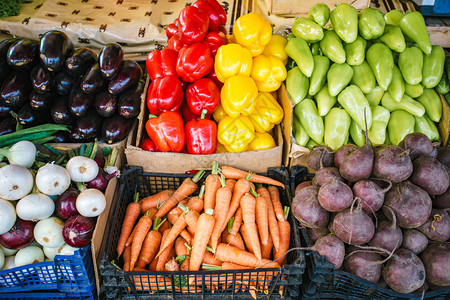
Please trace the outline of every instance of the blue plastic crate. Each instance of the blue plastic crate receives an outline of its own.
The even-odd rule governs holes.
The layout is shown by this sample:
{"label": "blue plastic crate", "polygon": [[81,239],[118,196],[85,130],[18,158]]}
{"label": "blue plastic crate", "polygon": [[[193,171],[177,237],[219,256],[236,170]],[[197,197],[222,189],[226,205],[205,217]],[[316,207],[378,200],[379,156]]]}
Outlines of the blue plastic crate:
{"label": "blue plastic crate", "polygon": [[18,293],[0,293],[0,299],[17,300],[95,300],[94,293],[63,293],[55,291],[48,291],[44,292],[40,291],[34,291],[36,292]]}
{"label": "blue plastic crate", "polygon": [[72,255],[56,255],[54,261],[41,262],[5,270],[0,272],[0,293],[12,293],[45,290],[55,290],[66,293],[81,292],[85,292],[92,293],[95,289],[95,276],[90,246],[87,246],[78,250]]}

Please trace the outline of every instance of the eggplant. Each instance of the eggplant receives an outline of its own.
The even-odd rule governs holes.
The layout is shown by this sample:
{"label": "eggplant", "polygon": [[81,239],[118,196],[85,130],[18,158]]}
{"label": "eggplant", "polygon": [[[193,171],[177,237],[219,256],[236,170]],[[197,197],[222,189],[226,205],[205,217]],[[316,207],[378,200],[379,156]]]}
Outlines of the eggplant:
{"label": "eggplant", "polygon": [[39,93],[35,91],[31,91],[29,99],[29,103],[32,109],[37,110],[46,110],[50,109],[53,103],[53,102],[58,96],[55,92]]}
{"label": "eggplant", "polygon": [[99,132],[101,128],[103,120],[96,112],[95,109],[91,108],[84,117],[78,118],[76,124],[72,130],[72,140],[74,137],[76,141],[84,140],[85,141],[89,141],[95,138]]}
{"label": "eggplant", "polygon": [[71,137],[69,132],[67,131],[58,131],[52,135],[56,137],[55,138],[53,141],[55,143],[70,143],[71,141]]}
{"label": "eggplant", "polygon": [[10,112],[11,108],[0,101],[0,118],[2,118],[6,117],[10,115]]}
{"label": "eggplant", "polygon": [[71,90],[78,79],[78,78],[71,76],[66,72],[64,71],[60,71],[54,75],[54,89],[58,94],[63,96],[68,95],[70,94]]}
{"label": "eggplant", "polygon": [[70,39],[64,32],[55,30],[51,30],[43,34],[40,41],[40,46],[39,50],[41,63],[48,71],[53,72],[57,72],[62,70],[66,58],[73,49],[73,45]]}
{"label": "eggplant", "polygon": [[11,45],[18,41],[18,39],[14,38],[9,38],[11,39],[6,39],[0,42],[0,82],[2,82],[12,71],[12,70],[7,61],[7,53]]}
{"label": "eggplant", "polygon": [[108,91],[104,91],[97,94],[95,100],[94,106],[98,114],[103,117],[108,117],[114,114],[116,110],[117,99],[115,95],[110,94]]}
{"label": "eggplant", "polygon": [[115,77],[119,71],[120,66],[122,62],[123,56],[123,52],[122,48],[119,44],[115,43],[107,43],[102,49],[99,55],[98,63],[99,67],[101,73],[104,78],[109,80]]}
{"label": "eggplant", "polygon": [[118,95],[124,92],[137,84],[140,80],[143,72],[141,66],[133,60],[125,60],[122,65],[117,75],[113,79],[109,81],[108,90],[112,95]]}
{"label": "eggplant", "polygon": [[73,88],[70,94],[69,99],[69,108],[72,114],[76,116],[77,117],[81,117],[85,116],[87,112],[94,100],[94,95],[85,93],[79,86],[78,81]]}
{"label": "eggplant", "polygon": [[118,114],[114,114],[113,116],[106,118],[103,123],[102,132],[102,138],[106,143],[111,144],[115,143],[120,141],[126,137],[130,131],[133,125],[134,119],[128,119],[123,117]]}
{"label": "eggplant", "polygon": [[13,116],[9,115],[10,116],[6,116],[0,123],[0,136],[10,133],[15,132],[16,130],[17,121],[16,120]]}
{"label": "eggplant", "polygon": [[49,117],[48,111],[44,110],[44,111],[33,110],[29,104],[26,104],[22,106],[17,115],[18,119],[18,122],[25,128],[43,124],[48,122],[50,118]]}
{"label": "eggplant", "polygon": [[97,55],[91,50],[87,48],[79,48],[72,53],[66,58],[65,63],[65,68],[66,72],[72,76],[76,77],[80,77],[85,75],[92,65],[96,63],[97,59]]}
{"label": "eggplant", "polygon": [[36,65],[38,61],[39,49],[39,41],[31,39],[22,39],[17,41],[9,47],[7,54],[7,61],[10,66],[14,69],[19,71],[23,71],[30,70]]}
{"label": "eggplant", "polygon": [[29,76],[22,72],[14,72],[9,75],[5,80],[2,85],[0,94],[0,98],[2,102],[6,105],[10,107],[17,107],[23,104],[28,101],[30,92],[31,92],[32,88],[29,80],[25,79]]}
{"label": "eggplant", "polygon": [[64,96],[65,97],[60,97],[56,99],[55,99],[54,103],[51,108],[51,116],[55,123],[69,125],[75,122],[75,117],[71,114],[68,103],[68,97]]}
{"label": "eggplant", "polygon": [[49,72],[45,70],[42,66],[38,65],[33,68],[30,74],[31,81],[33,89],[37,92],[42,93],[48,92],[51,91],[53,84],[53,75]]}
{"label": "eggplant", "polygon": [[98,63],[95,63],[89,70],[83,78],[81,84],[81,88],[85,93],[89,93],[93,94],[99,91],[105,86],[106,86],[106,82],[102,75],[101,75]]}
{"label": "eggplant", "polygon": [[117,108],[118,112],[122,117],[127,118],[133,118],[138,116],[140,112],[141,99],[145,84],[144,81],[140,81],[136,89],[132,89],[120,95]]}

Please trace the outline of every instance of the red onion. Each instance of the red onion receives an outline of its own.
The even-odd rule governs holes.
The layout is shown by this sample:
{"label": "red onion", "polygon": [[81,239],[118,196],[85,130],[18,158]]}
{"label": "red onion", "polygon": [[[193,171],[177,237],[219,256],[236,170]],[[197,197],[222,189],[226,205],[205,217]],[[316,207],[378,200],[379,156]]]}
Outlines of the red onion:
{"label": "red onion", "polygon": [[90,181],[86,184],[88,188],[94,188],[104,192],[109,182],[112,178],[116,177],[118,172],[113,172],[115,173],[110,174],[106,172],[102,169],[99,169],[99,171],[97,175],[94,179]]}
{"label": "red onion", "polygon": [[24,248],[28,246],[34,241],[34,237],[33,232],[35,225],[35,223],[31,221],[27,221],[17,218],[17,219],[13,227],[7,232],[1,235],[0,236],[0,244],[6,248],[13,250],[20,249]]}
{"label": "red onion", "polygon": [[95,226],[95,222],[90,218],[79,215],[71,217],[66,221],[64,225],[62,234],[65,242],[70,246],[78,248],[84,247],[90,243]]}
{"label": "red onion", "polygon": [[62,194],[57,198],[55,210],[58,217],[63,220],[66,220],[72,216],[77,215],[79,214],[76,208],[76,200],[79,194],[79,191],[75,188],[69,188]]}

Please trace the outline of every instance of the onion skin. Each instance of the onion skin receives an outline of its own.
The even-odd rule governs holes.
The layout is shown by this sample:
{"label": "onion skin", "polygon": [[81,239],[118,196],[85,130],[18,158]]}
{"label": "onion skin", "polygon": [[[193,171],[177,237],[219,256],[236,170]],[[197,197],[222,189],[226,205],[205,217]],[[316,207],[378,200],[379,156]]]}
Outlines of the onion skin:
{"label": "onion skin", "polygon": [[95,222],[90,218],[78,215],[71,217],[65,222],[62,233],[65,241],[67,245],[74,247],[79,248],[86,246],[90,243],[95,226]]}
{"label": "onion skin", "polygon": [[7,232],[1,235],[0,236],[0,244],[6,248],[13,250],[20,249],[24,248],[30,245],[34,240],[34,236],[33,232],[35,225],[35,223],[31,221],[27,221],[17,218],[16,222],[12,228]]}
{"label": "onion skin", "polygon": [[73,188],[69,188],[69,189],[59,196],[56,201],[55,206],[56,215],[62,220],[66,220],[71,217],[76,215],[80,215],[76,208],[76,200],[80,192],[77,189]]}

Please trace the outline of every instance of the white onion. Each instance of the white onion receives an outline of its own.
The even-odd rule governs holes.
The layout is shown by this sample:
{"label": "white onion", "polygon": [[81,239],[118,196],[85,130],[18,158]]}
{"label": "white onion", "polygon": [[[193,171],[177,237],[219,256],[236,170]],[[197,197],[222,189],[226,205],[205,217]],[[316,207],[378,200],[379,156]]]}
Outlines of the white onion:
{"label": "white onion", "polygon": [[64,223],[62,220],[56,217],[51,217],[46,219],[39,221],[36,225],[34,229],[34,235],[35,239],[40,245],[44,247],[55,248],[59,247],[64,244],[64,240],[62,235],[62,231]]}
{"label": "white onion", "polygon": [[12,268],[16,267],[15,262],[14,264],[15,259],[15,256],[9,256],[5,258],[4,264],[2,270],[12,269]]}
{"label": "white onion", "polygon": [[79,250],[79,248],[73,247],[69,245],[65,244],[62,249],[62,251],[58,254],[63,255],[74,255],[74,252],[78,250]]}
{"label": "white onion", "polygon": [[43,251],[46,257],[52,260],[53,260],[56,255],[61,253],[62,250],[65,244],[64,244],[59,247],[55,248],[43,247]]}
{"label": "white onion", "polygon": [[8,201],[1,199],[0,200],[0,234],[3,234],[7,232],[12,228],[15,223],[16,219],[16,214],[14,206]]}
{"label": "white onion", "polygon": [[0,154],[7,157],[10,164],[15,164],[20,165],[24,167],[29,168],[33,165],[36,157],[36,146],[32,142],[28,141],[19,141],[12,146],[8,149],[0,149]]}
{"label": "white onion", "polygon": [[0,168],[0,198],[8,200],[17,200],[22,198],[30,193],[33,187],[34,182],[33,177],[30,171],[26,168],[22,166],[10,164]]}
{"label": "white onion", "polygon": [[70,175],[72,181],[77,182],[88,182],[94,179],[98,175],[99,169],[98,164],[92,159],[82,156],[75,156],[70,159],[66,164],[66,168]]}
{"label": "white onion", "polygon": [[41,192],[47,195],[59,195],[66,191],[70,184],[71,183],[70,176],[66,169],[58,165],[52,164],[47,164],[39,169],[36,175],[36,185]]}
{"label": "white onion", "polygon": [[0,270],[1,270],[4,264],[5,260],[5,255],[0,247]]}
{"label": "white onion", "polygon": [[39,193],[37,194],[30,194],[19,200],[17,204],[16,209],[17,214],[21,219],[26,220],[36,221],[48,218],[52,215],[55,209],[55,203],[51,198],[44,194]]}
{"label": "white onion", "polygon": [[78,211],[82,216],[89,217],[95,217],[101,214],[104,210],[106,206],[106,199],[103,193],[96,189],[91,188],[84,191],[79,194],[76,200],[76,207]]}
{"label": "white onion", "polygon": [[6,257],[15,255],[17,253],[18,249],[9,249],[0,244],[0,248],[3,252]]}
{"label": "white onion", "polygon": [[21,249],[16,253],[14,262],[17,267],[44,261],[44,254],[41,248],[40,248],[36,246],[28,246],[28,247]]}

